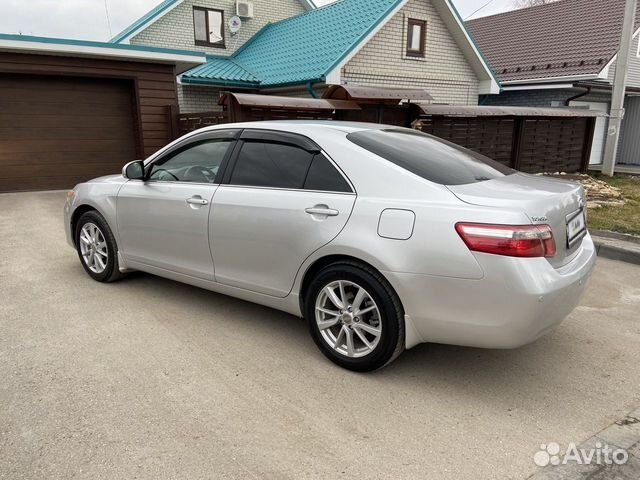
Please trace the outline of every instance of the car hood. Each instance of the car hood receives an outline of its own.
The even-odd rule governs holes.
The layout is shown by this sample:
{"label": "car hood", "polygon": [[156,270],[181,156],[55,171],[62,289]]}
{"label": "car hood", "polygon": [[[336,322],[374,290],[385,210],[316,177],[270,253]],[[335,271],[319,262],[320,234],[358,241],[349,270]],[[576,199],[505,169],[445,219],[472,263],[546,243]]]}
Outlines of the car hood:
{"label": "car hood", "polygon": [[123,174],[114,174],[91,179],[85,183],[103,183],[122,184],[128,180],[121,175]]}

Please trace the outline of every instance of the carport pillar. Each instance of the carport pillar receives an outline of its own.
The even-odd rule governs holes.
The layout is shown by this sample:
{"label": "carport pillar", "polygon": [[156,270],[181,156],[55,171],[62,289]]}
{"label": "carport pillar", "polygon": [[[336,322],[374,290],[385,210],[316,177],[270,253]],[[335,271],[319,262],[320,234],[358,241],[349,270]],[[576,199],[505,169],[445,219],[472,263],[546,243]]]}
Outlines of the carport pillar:
{"label": "carport pillar", "polygon": [[609,124],[606,139],[605,151],[602,169],[602,173],[609,176],[613,176],[615,169],[617,150],[622,122],[624,115],[624,102],[628,72],[629,57],[633,38],[637,0],[626,0],[623,26],[615,73]]}

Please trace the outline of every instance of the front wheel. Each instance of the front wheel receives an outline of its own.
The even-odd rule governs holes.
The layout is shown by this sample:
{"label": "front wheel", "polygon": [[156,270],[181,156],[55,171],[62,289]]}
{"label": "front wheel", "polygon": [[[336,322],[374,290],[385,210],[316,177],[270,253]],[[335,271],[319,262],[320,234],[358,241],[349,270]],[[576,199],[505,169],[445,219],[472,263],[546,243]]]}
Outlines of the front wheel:
{"label": "front wheel", "polygon": [[119,279],[122,275],[119,270],[117,255],[117,245],[111,229],[102,215],[96,211],[90,211],[83,214],[77,222],[75,232],[76,246],[80,260],[85,270],[94,280],[102,282],[111,282]]}
{"label": "front wheel", "polygon": [[383,366],[395,359],[404,350],[404,315],[400,301],[391,287],[379,273],[367,266],[348,261],[330,265],[319,272],[310,285],[305,298],[305,313],[313,339],[323,353],[336,364],[348,369],[361,372],[374,370]]}

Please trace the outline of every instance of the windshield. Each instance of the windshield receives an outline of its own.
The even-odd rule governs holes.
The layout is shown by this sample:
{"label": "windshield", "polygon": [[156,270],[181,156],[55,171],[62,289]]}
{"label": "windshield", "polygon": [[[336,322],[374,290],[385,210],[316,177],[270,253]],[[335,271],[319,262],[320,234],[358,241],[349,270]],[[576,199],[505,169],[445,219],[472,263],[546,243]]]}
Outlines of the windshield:
{"label": "windshield", "polygon": [[394,129],[368,130],[351,133],[347,137],[351,142],[403,168],[432,182],[444,185],[458,185],[475,183],[501,177],[515,173],[514,170],[482,155],[449,142],[418,131],[409,129],[398,128]]}

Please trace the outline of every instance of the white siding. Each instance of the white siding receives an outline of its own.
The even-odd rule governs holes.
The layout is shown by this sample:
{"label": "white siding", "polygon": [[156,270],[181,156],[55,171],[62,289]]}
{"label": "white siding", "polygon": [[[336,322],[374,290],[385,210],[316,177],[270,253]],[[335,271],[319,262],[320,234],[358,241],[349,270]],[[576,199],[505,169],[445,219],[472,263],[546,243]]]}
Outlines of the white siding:
{"label": "white siding", "polygon": [[625,103],[625,116],[623,122],[621,134],[620,146],[618,150],[618,154],[617,163],[640,165],[640,97],[627,97]]}
{"label": "white siding", "polygon": [[[628,76],[627,85],[633,87],[640,87],[640,48],[639,44],[640,40],[640,34],[636,34],[632,46],[632,50],[630,56]],[[613,61],[615,62],[610,66],[608,74],[608,81],[613,83],[615,74],[616,65],[617,61]]]}

